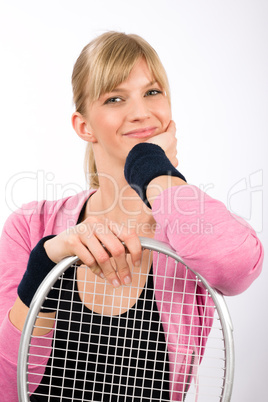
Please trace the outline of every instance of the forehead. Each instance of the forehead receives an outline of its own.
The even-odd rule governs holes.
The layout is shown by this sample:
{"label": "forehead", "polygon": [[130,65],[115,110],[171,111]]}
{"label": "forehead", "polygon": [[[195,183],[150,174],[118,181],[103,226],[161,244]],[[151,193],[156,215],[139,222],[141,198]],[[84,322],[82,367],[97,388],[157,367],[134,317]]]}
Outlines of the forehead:
{"label": "forehead", "polygon": [[110,91],[112,92],[119,89],[123,89],[127,87],[133,87],[134,88],[138,86],[144,87],[150,85],[151,85],[156,82],[156,80],[153,76],[147,65],[146,61],[142,59],[139,59],[135,64],[126,79],[120,83],[114,88]]}

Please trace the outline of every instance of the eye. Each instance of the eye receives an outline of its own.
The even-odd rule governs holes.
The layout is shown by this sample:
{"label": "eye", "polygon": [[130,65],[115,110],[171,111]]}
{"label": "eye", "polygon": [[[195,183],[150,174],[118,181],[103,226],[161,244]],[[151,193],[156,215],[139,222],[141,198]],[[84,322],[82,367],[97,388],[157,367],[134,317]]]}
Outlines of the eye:
{"label": "eye", "polygon": [[112,98],[108,98],[104,103],[105,104],[115,104],[120,102],[123,100],[119,97],[110,97]]}
{"label": "eye", "polygon": [[147,91],[145,95],[146,96],[155,96],[159,94],[161,94],[164,92],[158,89],[150,89],[152,90]]}

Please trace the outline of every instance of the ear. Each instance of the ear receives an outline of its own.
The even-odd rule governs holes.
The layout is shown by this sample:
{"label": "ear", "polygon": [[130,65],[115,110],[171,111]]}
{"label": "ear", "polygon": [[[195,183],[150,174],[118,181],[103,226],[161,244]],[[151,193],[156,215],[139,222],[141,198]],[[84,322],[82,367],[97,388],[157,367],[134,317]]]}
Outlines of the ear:
{"label": "ear", "polygon": [[94,143],[98,141],[97,140],[94,135],[90,132],[91,130],[90,125],[84,116],[83,116],[78,112],[74,112],[72,116],[72,125],[74,129],[80,138],[81,138],[85,141]]}

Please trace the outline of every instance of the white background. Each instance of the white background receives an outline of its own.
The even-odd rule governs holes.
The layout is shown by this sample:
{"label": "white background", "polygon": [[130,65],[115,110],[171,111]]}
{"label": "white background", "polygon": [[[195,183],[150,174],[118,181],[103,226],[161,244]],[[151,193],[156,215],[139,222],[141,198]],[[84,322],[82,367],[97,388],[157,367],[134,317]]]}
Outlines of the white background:
{"label": "white background", "polygon": [[[83,172],[84,145],[71,128],[70,118],[73,110],[70,79],[73,65],[83,46],[96,36],[107,30],[116,30],[139,34],[149,41],[158,52],[167,70],[172,90],[173,115],[177,128],[180,169],[190,183],[200,186],[212,196],[221,200],[234,212],[244,217],[256,230],[266,249],[268,244],[267,223],[267,167],[268,73],[267,41],[268,2],[264,0],[138,0],[52,1],[15,1],[0,2],[0,32],[1,48],[0,81],[1,140],[0,155],[1,171],[0,223],[1,227],[9,214],[24,202],[45,198],[52,199],[64,197],[86,188]],[[241,295],[226,299],[233,319],[236,348],[236,370],[232,402],[259,402],[267,400],[267,373],[268,345],[267,290],[268,276],[265,261],[263,272],[250,289]]]}

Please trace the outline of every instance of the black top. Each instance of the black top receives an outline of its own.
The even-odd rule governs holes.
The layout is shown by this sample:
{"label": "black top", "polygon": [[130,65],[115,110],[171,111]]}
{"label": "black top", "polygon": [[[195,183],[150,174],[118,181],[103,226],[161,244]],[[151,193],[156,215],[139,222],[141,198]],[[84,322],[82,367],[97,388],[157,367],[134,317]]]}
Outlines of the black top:
{"label": "black top", "polygon": [[[31,397],[31,401],[85,401],[122,402],[169,401],[169,366],[164,333],[154,297],[152,272],[151,268],[146,285],[135,305],[128,311],[118,316],[103,316],[90,310],[81,303],[78,292],[71,292],[67,289],[64,293],[65,300],[61,302],[57,325],[54,356],[50,356],[44,376],[39,386]],[[73,293],[75,302],[72,309],[70,300]],[[52,374],[50,367],[53,359]],[[61,379],[65,371],[64,380]],[[49,394],[53,395],[48,399]]]}

